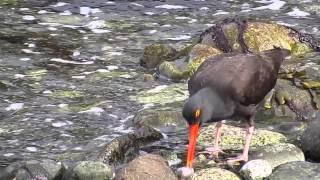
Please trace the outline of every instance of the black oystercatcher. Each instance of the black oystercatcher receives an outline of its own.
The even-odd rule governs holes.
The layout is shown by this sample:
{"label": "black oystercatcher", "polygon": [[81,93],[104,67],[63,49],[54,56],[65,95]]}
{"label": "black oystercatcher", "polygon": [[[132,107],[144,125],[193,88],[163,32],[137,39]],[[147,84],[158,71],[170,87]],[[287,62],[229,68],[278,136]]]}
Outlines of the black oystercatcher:
{"label": "black oystercatcher", "polygon": [[256,110],[256,106],[276,84],[278,72],[281,64],[285,57],[289,54],[288,50],[277,48],[256,54],[252,54],[230,53],[218,55],[205,61],[190,79],[188,83],[188,88],[190,97],[185,104],[183,110],[183,115],[189,125],[189,142],[187,158],[187,167],[192,169],[192,163],[194,158],[196,141],[201,124],[205,122],[218,122],[216,126],[215,142],[213,147],[206,150],[217,155],[220,151],[218,143],[221,134],[222,120],[231,119],[235,117],[242,117],[247,124],[246,132],[245,143],[242,155],[228,160],[229,163],[240,161],[247,161],[250,142],[254,131],[254,117]]}

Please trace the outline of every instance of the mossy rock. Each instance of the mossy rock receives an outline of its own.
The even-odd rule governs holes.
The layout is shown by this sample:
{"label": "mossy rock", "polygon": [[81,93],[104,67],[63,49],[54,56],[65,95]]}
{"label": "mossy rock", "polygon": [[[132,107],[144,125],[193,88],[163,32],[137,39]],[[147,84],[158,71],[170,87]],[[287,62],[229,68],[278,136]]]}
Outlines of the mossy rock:
{"label": "mossy rock", "polygon": [[42,80],[43,76],[45,76],[46,75],[48,71],[45,69],[36,69],[34,70],[30,70],[26,72],[27,77],[31,79],[31,80],[38,81]]}
{"label": "mossy rock", "polygon": [[257,159],[262,159],[268,161],[272,167],[273,168],[285,163],[295,161],[304,161],[305,159],[304,155],[301,149],[294,145],[289,143],[280,143],[276,144],[270,144],[259,148],[255,150],[250,152],[249,158],[250,160]]}
{"label": "mossy rock", "polygon": [[[220,145],[222,149],[227,150],[242,150],[243,148],[244,142],[245,132],[243,128],[235,127],[236,126],[225,125],[222,131],[222,135]],[[277,144],[281,142],[285,142],[287,139],[285,136],[279,133],[266,130],[258,129],[257,128],[254,132],[251,143],[250,148],[252,150],[265,145],[272,144]],[[206,146],[213,146],[214,140],[215,129],[216,129],[214,124],[212,124],[202,129],[198,140],[199,145]]]}
{"label": "mossy rock", "polygon": [[241,180],[241,178],[239,176],[232,172],[225,169],[219,168],[212,167],[214,168],[201,169],[203,170],[196,171],[192,178],[192,180]]}
{"label": "mossy rock", "polygon": [[147,103],[160,104],[165,104],[183,101],[188,98],[189,95],[187,89],[187,85],[183,83],[176,83],[178,84],[165,85],[156,87],[153,89],[148,90],[139,92],[136,96],[129,96],[130,100],[136,101],[140,103],[149,104]]}
{"label": "mossy rock", "polygon": [[144,48],[143,55],[140,60],[140,65],[147,68],[154,68],[158,66],[162,61],[169,59],[175,56],[177,53],[176,49],[173,48],[173,47],[160,44],[153,44],[148,46],[147,46]]}

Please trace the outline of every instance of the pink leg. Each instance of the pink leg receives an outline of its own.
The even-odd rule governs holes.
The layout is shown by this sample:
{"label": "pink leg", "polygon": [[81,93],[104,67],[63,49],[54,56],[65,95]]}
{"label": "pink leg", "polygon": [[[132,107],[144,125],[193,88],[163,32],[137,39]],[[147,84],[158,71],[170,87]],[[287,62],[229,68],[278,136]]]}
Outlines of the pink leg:
{"label": "pink leg", "polygon": [[213,155],[213,156],[218,157],[219,152],[220,153],[225,153],[220,149],[219,144],[220,140],[221,142],[221,134],[223,126],[223,122],[217,122],[216,127],[215,137],[214,141],[214,145],[213,147],[209,147],[205,149],[206,151],[207,152],[208,152]]}
{"label": "pink leg", "polygon": [[254,130],[254,126],[249,126],[246,128],[246,132],[245,143],[242,155],[239,156],[235,158],[229,158],[227,162],[231,164],[233,164],[235,162],[244,161],[248,161],[248,154],[251,141]]}

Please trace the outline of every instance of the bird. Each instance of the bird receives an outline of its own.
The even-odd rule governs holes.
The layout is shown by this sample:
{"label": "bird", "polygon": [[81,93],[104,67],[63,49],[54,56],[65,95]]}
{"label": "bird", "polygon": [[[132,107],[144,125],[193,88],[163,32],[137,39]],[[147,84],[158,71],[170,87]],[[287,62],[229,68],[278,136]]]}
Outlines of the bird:
{"label": "bird", "polygon": [[222,152],[219,146],[219,142],[224,121],[231,120],[235,120],[236,117],[240,117],[246,125],[246,131],[245,142],[242,154],[234,158],[229,158],[227,163],[233,163],[243,161],[248,161],[248,155],[250,143],[254,132],[254,120],[258,105],[264,98],[274,87],[276,83],[280,67],[282,63],[290,54],[289,50],[277,47],[257,53],[241,53],[231,52],[215,56],[206,60],[189,79],[188,84],[189,97],[184,104],[182,111],[182,115],[187,122],[189,127],[189,143],[187,153],[186,168],[192,168],[197,138],[199,134],[199,130],[204,123],[216,122],[216,130],[214,143],[213,147],[205,149],[216,155]]}

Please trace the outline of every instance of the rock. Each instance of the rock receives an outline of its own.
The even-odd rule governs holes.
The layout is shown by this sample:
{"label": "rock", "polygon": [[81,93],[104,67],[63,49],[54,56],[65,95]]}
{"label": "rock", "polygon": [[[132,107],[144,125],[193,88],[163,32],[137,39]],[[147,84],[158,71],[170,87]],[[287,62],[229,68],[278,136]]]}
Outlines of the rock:
{"label": "rock", "polygon": [[272,173],[272,168],[270,164],[266,161],[261,159],[256,159],[258,160],[253,160],[248,162],[244,165],[242,167],[240,170],[240,174],[247,180],[262,180],[267,177]]}
{"label": "rock", "polygon": [[187,129],[187,125],[185,121],[182,116],[181,109],[182,105],[182,103],[180,107],[176,107],[172,106],[168,107],[164,106],[165,107],[158,107],[155,109],[153,108],[149,109],[145,109],[137,113],[133,120],[133,124],[141,124],[149,126],[158,129],[162,132],[166,133],[169,132],[173,132],[178,130]]}
{"label": "rock", "polygon": [[[243,149],[244,139],[245,133],[243,128],[241,128],[229,125],[225,125],[222,131],[222,135],[220,145],[222,149],[227,150],[225,149],[232,150],[241,150]],[[286,141],[286,137],[283,135],[279,133],[266,130],[258,129],[256,129],[252,138],[251,144],[250,146],[250,150],[253,150],[259,147],[270,144],[275,144]],[[212,124],[208,126],[203,128],[202,129],[200,135],[199,134],[198,144],[204,146],[213,146],[215,130],[215,124]]]}
{"label": "rock", "polygon": [[111,168],[107,165],[101,162],[89,161],[80,161],[77,165],[68,172],[64,174],[63,179],[64,180],[86,180],[90,179],[95,180],[107,180],[112,178],[113,176],[113,172]]}
{"label": "rock", "polygon": [[184,101],[188,96],[187,85],[184,83],[176,83],[178,84],[165,85],[161,85],[149,90],[145,91],[141,91],[135,96],[131,96],[129,97],[131,100],[146,104],[150,103],[155,104],[165,104],[179,102]]}
{"label": "rock", "polygon": [[162,157],[157,155],[148,154],[139,157],[130,162],[117,172],[115,179],[118,180],[142,179],[147,180],[147,179],[162,180],[176,180],[177,178],[166,162]]}
{"label": "rock", "polygon": [[288,180],[286,179],[295,180],[316,180],[320,179],[320,163],[314,163],[302,161],[294,161],[296,162],[291,162],[284,164],[281,165],[277,167],[268,179],[271,180]]}
{"label": "rock", "polygon": [[295,161],[304,161],[305,159],[304,155],[301,149],[300,149],[296,146],[292,144],[286,143],[278,143],[276,144],[272,144],[261,147],[249,153],[249,160],[260,159],[266,160],[271,166],[273,168],[285,163]]}
{"label": "rock", "polygon": [[155,77],[153,75],[149,74],[144,74],[143,76],[143,80],[146,82],[151,81],[155,81]]}
{"label": "rock", "polygon": [[140,146],[159,140],[162,138],[162,134],[158,131],[150,127],[146,126],[145,126],[138,129],[133,133],[126,134],[122,136],[118,137],[114,139],[101,149],[99,153],[93,152],[88,158],[89,160],[100,161],[106,164],[114,166],[120,165],[120,164],[129,162],[133,159],[139,154],[139,150]]}
{"label": "rock", "polygon": [[16,180],[35,179],[39,178],[40,179],[52,180],[56,179],[60,179],[62,175],[62,166],[60,162],[58,162],[51,160],[43,160],[39,161],[32,161],[20,162],[11,164],[4,169],[4,170],[0,172],[0,179],[13,179],[15,178]]}
{"label": "rock", "polygon": [[177,52],[174,48],[169,46],[158,44],[151,44],[153,45],[146,46],[144,49],[143,55],[141,59],[140,60],[140,65],[146,68],[154,68],[158,66],[162,61],[174,57]]}
{"label": "rock", "polygon": [[320,160],[320,121],[317,119],[315,119],[315,120],[311,122],[304,132],[301,138],[301,147],[306,156],[314,160]]}
{"label": "rock", "polygon": [[201,170],[195,172],[194,177],[193,175],[192,180],[228,180],[241,180],[241,178],[239,176],[232,172],[225,169],[219,168],[214,167],[214,168],[201,169]]}

